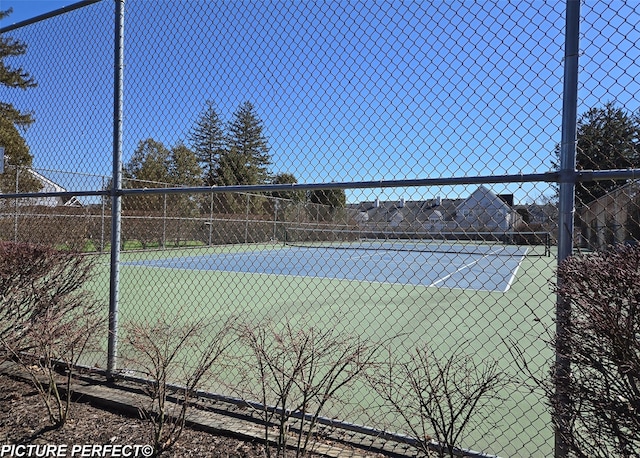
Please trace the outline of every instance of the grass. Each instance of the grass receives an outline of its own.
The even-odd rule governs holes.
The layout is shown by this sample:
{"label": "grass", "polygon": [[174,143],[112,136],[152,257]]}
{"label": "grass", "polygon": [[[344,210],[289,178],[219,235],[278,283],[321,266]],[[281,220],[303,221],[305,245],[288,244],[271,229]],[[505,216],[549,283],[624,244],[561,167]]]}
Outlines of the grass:
{"label": "grass", "polygon": [[[544,341],[545,331],[551,327],[555,303],[548,280],[552,278],[555,259],[548,257],[525,257],[511,288],[505,293],[351,281],[229,272],[176,270],[122,265],[120,269],[120,322],[152,317],[175,310],[189,310],[190,318],[204,317],[215,321],[233,315],[249,322],[259,323],[265,320],[288,320],[301,326],[331,327],[340,333],[359,335],[375,341],[382,341],[392,336],[400,336],[393,341],[400,353],[415,345],[428,344],[433,351],[444,354],[458,345],[465,345],[476,360],[495,359],[513,379],[502,406],[480,424],[474,433],[464,441],[467,447],[506,456],[550,456],[552,452],[552,427],[542,393],[529,390],[522,383],[509,351],[510,342],[518,342],[533,366],[545,371],[553,354]],[[330,413],[347,421],[394,429],[393,419],[376,417],[376,398],[361,384],[350,395],[353,404]],[[225,253],[277,246],[261,245],[256,247],[234,246],[141,252],[123,252],[121,258],[123,262],[214,253]],[[108,258],[94,285],[100,296],[108,294]],[[229,370],[223,382],[232,386],[237,373]],[[223,385],[217,385],[212,390],[224,391]],[[236,346],[237,353],[245,351]]]}

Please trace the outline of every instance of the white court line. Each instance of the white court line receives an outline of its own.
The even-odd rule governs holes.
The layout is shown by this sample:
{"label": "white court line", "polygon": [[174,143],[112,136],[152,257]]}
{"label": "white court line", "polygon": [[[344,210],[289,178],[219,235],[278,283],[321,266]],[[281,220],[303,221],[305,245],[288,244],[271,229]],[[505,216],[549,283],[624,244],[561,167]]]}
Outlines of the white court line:
{"label": "white court line", "polygon": [[378,258],[383,256],[378,253],[370,253],[366,252],[364,253],[354,254],[350,254],[346,257],[349,259],[357,260],[362,259],[371,259]]}
{"label": "white court line", "polygon": [[515,269],[513,269],[513,272],[503,292],[505,292],[509,290],[512,284],[516,277],[517,272],[524,258],[528,251],[528,247],[522,255],[521,254],[520,260],[517,265]]}
{"label": "white court line", "polygon": [[462,271],[463,270],[468,268],[477,263],[481,260],[487,256],[488,255],[485,255],[480,258],[474,261],[464,265],[458,268],[458,269],[451,273],[441,278],[434,282],[429,285],[430,287],[435,286],[436,286],[440,283],[446,280],[455,274]]}
{"label": "white court line", "polygon": [[476,260],[472,262],[466,264],[460,267],[453,272],[441,278],[434,282],[429,285],[430,287],[435,286],[442,282],[446,280],[457,273],[469,268],[475,264],[486,258],[490,255],[495,255],[499,253],[490,251],[489,251]]}

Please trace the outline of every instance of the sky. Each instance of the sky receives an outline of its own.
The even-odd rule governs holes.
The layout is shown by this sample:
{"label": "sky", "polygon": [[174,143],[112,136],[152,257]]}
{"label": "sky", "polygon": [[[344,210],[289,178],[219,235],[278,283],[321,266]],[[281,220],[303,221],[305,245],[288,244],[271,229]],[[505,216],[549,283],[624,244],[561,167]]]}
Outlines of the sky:
{"label": "sky", "polygon": [[[273,173],[293,173],[301,183],[390,180],[547,172],[560,138],[562,102],[564,2],[497,2],[326,1],[316,2],[265,0],[261,2],[217,1],[142,0],[125,4],[125,57],[123,158],[126,163],[141,140],[152,137],[170,147],[189,142],[190,132],[207,99],[213,101],[225,122],[244,101],[252,101],[263,122],[271,148]],[[110,174],[113,53],[113,1],[103,2],[14,32],[30,46],[22,62],[40,84],[15,102],[35,112],[36,122],[26,133],[36,167],[101,175]],[[615,2],[590,2],[583,7],[580,110],[612,100],[632,111],[638,108],[638,8]],[[474,187],[426,189],[401,189],[351,192],[351,201],[404,198],[457,197],[474,191]],[[15,7],[11,22],[71,4],[67,1],[0,1],[2,8]],[[518,201],[529,201],[552,191],[549,185],[493,185],[495,193],[514,192]],[[77,177],[68,187],[81,186]],[[73,180],[59,175],[57,182]]]}
{"label": "sky", "polygon": [[70,5],[76,2],[72,0],[0,0],[0,10],[5,11],[12,7],[13,13],[7,18],[3,19],[0,23],[2,27],[27,20],[38,16]]}

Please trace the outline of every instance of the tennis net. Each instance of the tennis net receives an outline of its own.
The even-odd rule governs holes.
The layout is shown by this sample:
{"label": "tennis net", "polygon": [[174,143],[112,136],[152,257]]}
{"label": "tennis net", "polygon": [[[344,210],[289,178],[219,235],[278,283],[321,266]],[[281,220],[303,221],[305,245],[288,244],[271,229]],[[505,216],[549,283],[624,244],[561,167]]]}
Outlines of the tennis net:
{"label": "tennis net", "polygon": [[313,248],[426,252],[459,253],[481,255],[500,255],[509,256],[525,254],[535,256],[549,256],[551,251],[551,234],[547,232],[479,232],[461,231],[439,232],[379,232],[324,228],[302,227],[286,227],[284,245],[291,246]]}

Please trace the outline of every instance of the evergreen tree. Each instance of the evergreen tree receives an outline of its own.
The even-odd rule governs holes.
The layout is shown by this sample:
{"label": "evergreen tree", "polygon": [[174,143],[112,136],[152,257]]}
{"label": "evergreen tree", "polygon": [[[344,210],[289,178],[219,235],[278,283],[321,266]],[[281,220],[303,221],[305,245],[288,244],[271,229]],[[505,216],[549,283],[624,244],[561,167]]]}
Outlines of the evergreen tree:
{"label": "evergreen tree", "polygon": [[188,186],[190,187],[202,185],[202,169],[199,164],[196,154],[182,143],[173,147],[170,153],[168,174],[170,183],[179,186]]}
{"label": "evergreen tree", "polygon": [[310,191],[309,196],[309,201],[312,203],[327,206],[333,208],[346,208],[346,195],[344,190],[340,189],[322,189],[320,190],[316,190]]}
{"label": "evergreen tree", "polygon": [[221,155],[217,175],[219,185],[249,185],[267,183],[270,177],[268,168],[271,163],[268,143],[263,131],[263,125],[256,113],[253,105],[249,102],[244,102],[234,114],[231,122],[228,127],[227,148],[223,155]]}
{"label": "evergreen tree", "polygon": [[247,165],[246,156],[239,154],[237,150],[233,148],[221,156],[217,172],[217,182],[219,186],[229,186],[241,184],[257,184],[255,183],[247,183],[248,180],[246,171]]}
{"label": "evergreen tree", "polygon": [[[272,193],[273,197],[281,199],[285,199],[296,203],[305,201],[305,191],[296,191],[292,190],[290,191],[276,191]],[[293,174],[289,173],[280,173],[275,176],[272,182],[274,184],[294,184],[298,183],[297,179]]]}
{"label": "evergreen tree", "polygon": [[334,222],[341,217],[345,216],[346,200],[346,194],[344,190],[340,189],[321,189],[319,190],[313,190],[309,192],[309,202],[315,204],[315,208],[311,208],[311,216],[318,221],[330,222]]}
{"label": "evergreen tree", "polygon": [[207,186],[212,186],[216,184],[217,170],[220,158],[224,154],[225,148],[225,141],[223,127],[214,105],[212,101],[206,101],[206,106],[204,110],[200,115],[192,131],[190,140],[197,159],[202,168],[204,184]]}
{"label": "evergreen tree", "polygon": [[[628,113],[610,102],[601,108],[592,108],[578,118],[577,133],[576,166],[578,170],[590,170],[623,169],[640,167],[640,119],[637,115]],[[600,197],[627,182],[618,180],[607,180],[594,182],[584,182],[576,184],[576,200],[578,205],[586,204]],[[556,146],[556,154],[559,159],[560,147]],[[559,168],[559,161],[553,163],[555,169]]]}
{"label": "evergreen tree", "polygon": [[[22,112],[9,103],[0,102],[0,146],[5,147],[5,154],[6,164],[10,166],[28,167],[32,166],[32,156],[22,134],[34,121],[32,113]],[[26,54],[26,44],[3,35],[0,39],[0,84],[7,87],[25,90],[37,86],[32,76],[21,67],[12,67],[5,61],[9,58]],[[16,192],[16,167],[6,167],[4,175],[0,175],[0,192]],[[22,173],[19,178],[19,186],[18,191],[23,192],[38,191],[41,186],[31,175]],[[0,19],[10,16],[12,9],[5,11],[0,11]]]}
{"label": "evergreen tree", "polygon": [[[274,217],[279,221],[295,221],[299,216],[301,208],[299,204],[304,203],[306,199],[306,191],[300,190],[287,190],[283,191],[275,191],[270,194],[277,199],[271,201],[272,205],[271,213],[274,213]],[[280,173],[275,176],[273,180],[273,184],[296,184],[298,181],[294,175],[290,173]],[[282,238],[286,236],[282,233],[277,238]]]}

